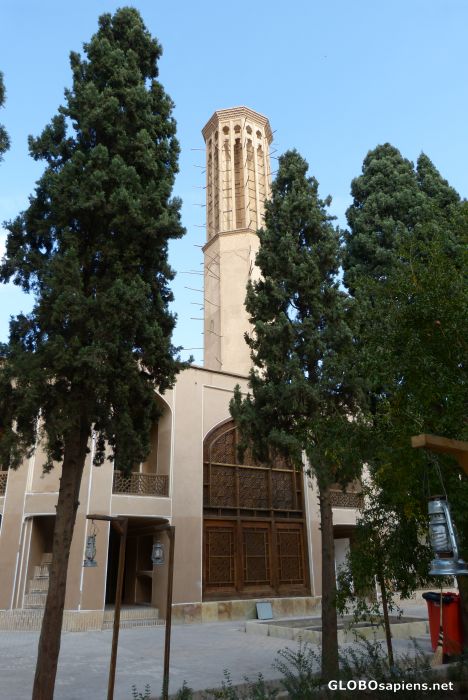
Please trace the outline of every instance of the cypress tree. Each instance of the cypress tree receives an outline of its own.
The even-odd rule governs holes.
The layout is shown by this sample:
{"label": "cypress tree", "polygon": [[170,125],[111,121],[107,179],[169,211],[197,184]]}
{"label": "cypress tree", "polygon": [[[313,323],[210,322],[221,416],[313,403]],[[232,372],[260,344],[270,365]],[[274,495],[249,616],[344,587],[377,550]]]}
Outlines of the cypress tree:
{"label": "cypress tree", "polygon": [[33,312],[19,316],[11,322],[9,343],[3,352],[1,376],[4,434],[0,445],[3,457],[14,468],[40,439],[48,455],[47,469],[61,461],[61,479],[56,514],[49,587],[39,645],[33,698],[44,700],[53,698],[63,613],[68,560],[83,469],[92,429],[96,435],[95,465],[103,462],[107,443],[118,468],[126,470],[148,454],[150,426],[158,415],[155,394],[171,386],[180,365],[170,337],[176,320],[167,307],[172,299],[169,283],[174,275],[167,262],[168,239],[181,237],[180,201],[171,198],[179,151],[172,112],[173,104],[157,78],[161,46],[148,32],[137,10],[125,8],[100,17],[98,31],[84,47],[85,57],[71,52],[72,88],[65,91],[65,102],[39,137],[29,139],[30,154],[47,165],[26,210],[8,225],[7,255],[0,271],[2,282],[11,280],[35,296]]}
{"label": "cypress tree", "polygon": [[364,160],[362,174],[351,182],[351,190],[353,203],[346,212],[349,228],[344,234],[345,252],[343,264],[345,285],[353,292],[360,279],[364,276],[377,280],[384,278],[395,261],[395,246],[401,235],[408,230],[412,229],[419,218],[424,207],[425,199],[417,184],[412,163],[402,157],[399,151],[390,144],[386,143],[369,152]]}
{"label": "cypress tree", "polygon": [[[355,326],[356,367],[366,383],[367,403],[362,406],[368,428],[370,449],[365,456],[378,492],[378,508],[392,516],[395,511],[419,534],[419,539],[408,540],[405,548],[395,551],[391,564],[396,572],[403,567],[407,569],[406,592],[420,582],[423,571],[415,563],[420,559],[419,540],[427,535],[427,497],[430,491],[440,493],[441,485],[425,456],[411,449],[409,436],[424,432],[466,439],[463,405],[466,399],[466,342],[460,332],[466,323],[466,206],[424,153],[419,157],[416,169],[393,148],[386,144],[369,153],[364,162],[362,175],[352,182],[354,201],[347,213],[349,230],[346,236],[345,279],[355,299]],[[457,466],[441,458],[442,472],[462,541],[468,542],[466,511],[466,481],[460,482]],[[468,595],[463,593],[466,627],[468,632]],[[385,228],[388,233],[384,240],[381,232]],[[467,585],[460,579],[460,589]],[[354,560],[359,554],[355,546]]]}
{"label": "cypress tree", "polygon": [[246,340],[252,351],[253,366],[249,379],[251,394],[243,399],[238,388],[231,404],[231,411],[240,428],[246,444],[253,444],[254,454],[265,461],[272,449],[290,456],[300,469],[304,451],[319,488],[322,538],[322,670],[325,678],[335,678],[338,667],[337,623],[336,617],[333,525],[330,486],[337,481],[345,483],[357,475],[360,463],[355,457],[349,437],[352,425],[348,417],[354,409],[354,389],[349,379],[347,361],[351,339],[347,318],[346,298],[337,280],[340,259],[339,234],[326,210],[331,199],[321,200],[318,195],[318,184],[314,177],[307,177],[308,164],[295,150],[280,157],[278,173],[272,187],[272,198],[266,202],[265,227],[259,231],[260,247],[256,261],[262,277],[248,287],[246,306],[253,324],[253,332]]}
{"label": "cypress tree", "polygon": [[[344,235],[345,248],[343,264],[344,272],[344,283],[353,295],[356,286],[362,286],[363,280],[385,281],[389,272],[398,261],[397,248],[406,239],[420,235],[422,225],[437,224],[442,227],[460,200],[458,193],[443,179],[428,157],[422,153],[418,159],[416,171],[412,162],[404,158],[393,145],[386,143],[369,152],[363,161],[362,174],[351,182],[352,203],[346,213],[349,228]],[[427,225],[423,232],[428,235]]]}
{"label": "cypress tree", "polygon": [[[4,127],[0,123],[0,162],[3,158],[3,154],[8,150],[10,143],[8,135]],[[3,78],[3,74],[4,73],[0,72],[0,108],[4,106],[5,98],[5,88]]]}
{"label": "cypress tree", "polygon": [[430,159],[426,154],[422,153],[417,159],[416,170],[416,178],[420,189],[436,206],[439,214],[446,217],[450,216],[451,208],[460,202],[460,198],[458,194],[441,175]]}

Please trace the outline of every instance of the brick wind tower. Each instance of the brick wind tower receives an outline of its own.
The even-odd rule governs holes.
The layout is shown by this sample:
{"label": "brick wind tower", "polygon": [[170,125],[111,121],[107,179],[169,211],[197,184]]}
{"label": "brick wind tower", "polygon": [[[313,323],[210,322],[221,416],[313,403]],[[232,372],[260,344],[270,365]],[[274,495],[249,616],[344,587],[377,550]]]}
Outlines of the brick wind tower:
{"label": "brick wind tower", "polygon": [[206,146],[206,213],[207,241],[203,249],[204,256],[204,364],[205,368],[247,375],[251,366],[250,352],[243,335],[251,329],[244,304],[248,279],[256,277],[255,258],[260,243],[256,232],[263,224],[265,198],[269,197],[271,176],[269,149],[272,139],[272,132],[267,118],[245,107],[239,107],[215,112],[202,131]]}

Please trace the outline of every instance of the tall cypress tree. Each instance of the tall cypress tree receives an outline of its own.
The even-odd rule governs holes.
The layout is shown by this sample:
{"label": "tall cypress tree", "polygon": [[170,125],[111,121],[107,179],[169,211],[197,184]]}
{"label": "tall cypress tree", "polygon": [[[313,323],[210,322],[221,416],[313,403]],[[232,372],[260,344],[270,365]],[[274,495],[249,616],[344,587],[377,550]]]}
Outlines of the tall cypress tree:
{"label": "tall cypress tree", "polygon": [[98,31],[84,47],[85,57],[71,52],[73,87],[65,92],[65,103],[39,137],[29,139],[31,156],[47,163],[27,210],[9,225],[6,258],[0,272],[2,282],[12,280],[36,298],[31,314],[18,316],[11,324],[9,344],[4,353],[1,365],[3,435],[1,443],[2,456],[15,468],[39,438],[45,445],[50,469],[56,461],[62,462],[48,593],[40,639],[33,697],[38,700],[52,699],[58,659],[69,553],[77,509],[80,484],[92,429],[97,435],[96,463],[102,462],[107,442],[119,469],[128,469],[148,454],[150,426],[157,416],[155,390],[163,391],[173,384],[179,363],[170,339],[175,320],[167,308],[172,298],[169,283],[174,275],[167,261],[168,240],[182,236],[178,200],[170,198],[179,156],[172,102],[157,79],[161,46],[148,32],[137,10],[127,7],[100,17]]}
{"label": "tall cypress tree", "polygon": [[346,286],[353,292],[360,279],[365,276],[378,280],[384,278],[395,261],[395,246],[400,236],[406,231],[413,228],[424,208],[425,199],[417,184],[412,163],[402,157],[399,151],[390,144],[386,143],[369,152],[364,160],[362,174],[352,181],[351,188],[353,203],[346,212],[349,228],[345,233],[344,280]]}
{"label": "tall cypress tree", "polygon": [[351,340],[347,319],[346,299],[338,284],[337,277],[340,260],[339,233],[333,225],[326,209],[331,200],[319,199],[317,180],[307,176],[308,164],[295,150],[280,157],[278,173],[272,187],[272,198],[266,203],[265,226],[259,231],[260,249],[256,260],[262,278],[249,285],[246,302],[254,332],[246,339],[251,349],[254,366],[249,377],[250,394],[243,399],[238,388],[231,404],[231,413],[238,423],[246,444],[253,444],[254,454],[265,460],[272,449],[288,454],[301,469],[303,452],[318,483],[322,534],[322,667],[324,678],[335,678],[338,666],[337,626],[335,602],[334,541],[330,485],[337,481],[345,482],[355,477],[361,465],[352,452],[349,437],[352,427],[348,417],[354,409],[354,389],[349,380],[347,361]]}
{"label": "tall cypress tree", "polygon": [[[460,203],[459,195],[443,178],[426,155],[420,155],[416,168],[387,143],[370,152],[364,161],[362,174],[351,184],[354,201],[347,213],[349,230],[346,236],[345,279],[355,299],[355,345],[360,351],[356,358],[356,366],[366,382],[368,404],[364,406],[371,448],[365,456],[379,495],[379,508],[391,514],[400,511],[421,537],[427,534],[426,501],[429,489],[440,493],[441,484],[424,456],[410,449],[410,436],[421,432],[436,433],[459,439],[467,438],[463,405],[466,399],[466,342],[459,330],[466,325],[466,255],[466,205]],[[448,460],[441,460],[445,484],[463,540],[468,543],[466,524],[466,482],[460,482],[457,466]],[[395,570],[403,564],[408,568],[407,590],[418,584],[423,574],[416,564],[418,540],[408,541],[394,562]],[[468,595],[464,593],[464,613],[468,632]]]}
{"label": "tall cypress tree", "polygon": [[[8,135],[4,127],[0,123],[0,162],[3,158],[3,154],[8,150],[10,143]],[[3,74],[4,73],[0,72],[0,108],[4,105],[5,99],[5,90],[3,78]]]}
{"label": "tall cypress tree", "polygon": [[[416,170],[412,162],[404,158],[394,146],[387,143],[378,146],[367,154],[364,160],[361,175],[352,180],[351,187],[353,202],[346,212],[349,229],[344,234],[345,249],[343,263],[345,284],[353,294],[357,285],[362,287],[363,280],[385,281],[386,277],[398,260],[397,247],[411,236],[416,238],[425,224],[437,224],[443,227],[453,208],[460,200],[459,195],[442,177],[425,153],[419,156]],[[429,235],[426,227],[423,235]]]}
{"label": "tall cypress tree", "polygon": [[446,217],[450,216],[450,212],[453,206],[459,204],[460,198],[456,191],[441,175],[430,159],[426,154],[421,153],[416,164],[416,178],[421,192],[426,195],[437,208],[438,212],[433,210],[433,214]]}

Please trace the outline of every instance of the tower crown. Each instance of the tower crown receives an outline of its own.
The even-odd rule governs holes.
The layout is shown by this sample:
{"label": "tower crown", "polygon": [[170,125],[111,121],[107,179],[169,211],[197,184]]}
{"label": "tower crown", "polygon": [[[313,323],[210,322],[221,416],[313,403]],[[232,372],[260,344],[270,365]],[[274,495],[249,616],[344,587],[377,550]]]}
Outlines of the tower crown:
{"label": "tower crown", "polygon": [[244,229],[255,231],[263,225],[264,202],[269,193],[271,175],[270,171],[269,146],[272,141],[272,134],[268,118],[246,107],[236,107],[215,112],[202,130],[206,145],[206,162],[207,180],[206,197],[207,219],[207,240],[220,233]]}

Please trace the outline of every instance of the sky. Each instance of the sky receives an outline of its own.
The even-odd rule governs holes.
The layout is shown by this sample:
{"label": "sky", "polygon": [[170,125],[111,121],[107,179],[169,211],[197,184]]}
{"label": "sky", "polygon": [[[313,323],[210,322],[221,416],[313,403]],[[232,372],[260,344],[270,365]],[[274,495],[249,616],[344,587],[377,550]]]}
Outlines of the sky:
{"label": "sky", "polygon": [[[345,212],[351,202],[350,183],[360,173],[366,153],[380,143],[390,142],[413,162],[423,150],[464,199],[468,196],[468,44],[466,37],[468,6],[467,0],[291,0],[287,3],[263,0],[227,2],[208,0],[138,0],[129,4],[107,0],[0,0],[0,69],[4,74],[8,102],[0,112],[0,122],[7,128],[13,145],[0,165],[0,221],[10,220],[25,208],[45,165],[33,161],[27,150],[27,135],[39,135],[63,102],[63,89],[71,86],[69,51],[82,51],[82,46],[97,29],[98,15],[128,4],[138,8],[148,29],[161,42],[164,52],[159,64],[160,80],[174,102],[181,154],[174,194],[183,199],[182,218],[188,233],[170,246],[170,262],[177,274],[172,286],[175,297],[173,309],[179,316],[173,342],[184,347],[183,359],[192,353],[197,364],[202,364],[201,294],[185,287],[201,288],[202,277],[188,273],[203,270],[201,247],[205,241],[202,167],[204,163],[202,128],[215,110],[244,105],[267,116],[274,132],[274,156],[294,147],[309,161],[310,173],[319,180],[321,196],[333,196],[331,210],[340,225],[346,225]],[[29,311],[33,301],[12,285],[0,285],[0,341],[7,341],[9,316]],[[0,228],[0,256],[4,251],[6,232]]]}

